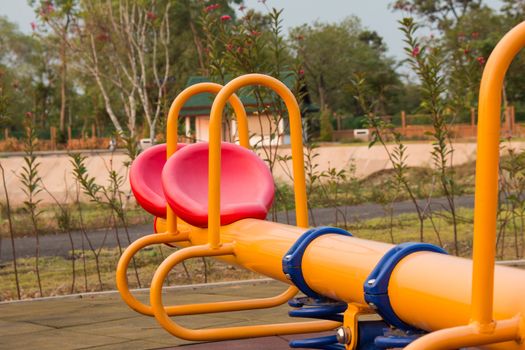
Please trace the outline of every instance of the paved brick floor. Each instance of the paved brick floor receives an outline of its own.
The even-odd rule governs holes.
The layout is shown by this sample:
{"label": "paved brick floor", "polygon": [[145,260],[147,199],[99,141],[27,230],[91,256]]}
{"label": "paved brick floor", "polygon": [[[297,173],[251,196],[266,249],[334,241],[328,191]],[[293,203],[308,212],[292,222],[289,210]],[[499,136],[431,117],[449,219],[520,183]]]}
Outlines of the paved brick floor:
{"label": "paved brick floor", "polygon": [[[41,350],[94,349],[100,350],[105,349],[168,349],[182,345],[189,350],[218,349],[270,349],[275,350],[288,349],[287,342],[293,337],[273,337],[226,342],[195,344],[173,337],[163,330],[153,318],[140,315],[133,311],[124,304],[117,293],[103,293],[20,302],[0,303],[0,349],[37,349]],[[277,294],[286,287],[280,282],[261,281],[233,284],[223,284],[169,289],[166,293],[166,301],[171,304],[182,303],[195,303],[269,296]],[[222,326],[232,326],[274,322],[287,322],[298,321],[287,317],[288,305],[272,309],[180,317],[180,324],[193,328],[204,328]],[[138,298],[144,301],[148,299],[147,291],[137,292]]]}

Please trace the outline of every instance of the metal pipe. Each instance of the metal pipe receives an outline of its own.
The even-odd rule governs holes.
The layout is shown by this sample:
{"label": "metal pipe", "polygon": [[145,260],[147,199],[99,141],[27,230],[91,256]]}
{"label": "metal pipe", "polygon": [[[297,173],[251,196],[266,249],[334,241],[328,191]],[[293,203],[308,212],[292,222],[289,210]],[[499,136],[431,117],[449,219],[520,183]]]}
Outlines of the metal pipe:
{"label": "metal pipe", "polygon": [[[468,259],[428,252],[419,252],[410,255],[401,260],[394,270],[390,279],[389,294],[394,311],[405,322],[427,331],[436,331],[446,328],[463,326],[469,322],[471,313],[471,287],[472,261]],[[303,259],[303,274],[308,285],[316,292],[334,299],[349,302],[364,303],[363,286],[370,273],[380,259],[394,245],[351,237],[336,235],[325,235],[314,240],[306,250]],[[224,243],[235,242],[235,256],[220,257],[227,262],[242,266],[253,271],[286,283],[290,283],[282,271],[281,262],[284,255],[305,229],[277,223],[252,219],[245,219],[221,228],[221,237]],[[515,317],[518,313],[525,314],[525,270],[503,266],[496,266],[495,271],[494,316],[496,320],[503,320]],[[207,242],[207,230],[188,226],[190,241],[180,246],[199,245]],[[525,345],[520,345],[515,342],[509,342],[503,347],[495,347],[499,349],[525,349]],[[157,224],[159,230],[163,230],[163,221],[159,220]]]}
{"label": "metal pipe", "polygon": [[492,327],[492,311],[494,282],[494,269],[496,249],[496,224],[498,197],[498,175],[500,130],[501,96],[505,74],[513,59],[525,44],[525,21],[514,28],[503,37],[492,52],[485,66],[481,82],[479,97],[478,139],[475,184],[474,232],[472,284],[472,321],[479,324],[481,332],[490,332]]}
{"label": "metal pipe", "polygon": [[[174,100],[171,105],[168,113],[166,134],[167,154],[167,159],[176,152],[178,140],[178,119],[182,108],[189,99],[195,95],[202,93],[210,93],[217,94],[223,87],[222,85],[209,82],[194,84],[182,91]],[[232,94],[227,100],[231,105],[234,111],[238,125],[239,137],[239,141],[240,145],[246,148],[250,147],[249,143],[248,122],[246,112],[240,98],[236,95]],[[177,233],[177,217],[169,205],[167,207],[167,232]]]}

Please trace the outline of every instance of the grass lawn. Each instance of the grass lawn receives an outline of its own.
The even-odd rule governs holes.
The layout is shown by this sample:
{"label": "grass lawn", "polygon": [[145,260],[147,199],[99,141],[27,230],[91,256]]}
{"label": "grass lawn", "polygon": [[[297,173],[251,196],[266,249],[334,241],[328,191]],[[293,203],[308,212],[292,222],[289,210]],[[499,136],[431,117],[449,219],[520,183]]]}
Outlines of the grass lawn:
{"label": "grass lawn", "polygon": [[[93,253],[89,251],[76,251],[74,256],[66,257],[41,257],[40,264],[42,287],[46,296],[92,291],[115,289],[115,268],[120,255],[119,249],[100,250],[100,284]],[[393,217],[385,217],[353,223],[345,228],[356,236],[361,238],[392,243],[398,243],[410,241],[419,241],[418,220],[416,214],[406,214]],[[187,274],[183,265],[178,265],[172,272],[169,279],[169,284],[185,284],[234,280],[263,277],[252,272],[211,259],[206,259],[206,279],[204,265],[202,259],[193,259],[186,262]],[[430,219],[425,220],[424,241],[437,244],[441,241],[444,248],[452,254],[454,249],[453,229],[445,213],[437,212],[433,214],[433,225]],[[137,270],[142,287],[147,287],[156,268],[165,257],[174,250],[163,245],[151,248],[144,249],[136,255]],[[458,237],[460,256],[470,257],[472,246],[473,210],[462,208],[459,212]],[[509,226],[504,237],[500,235],[498,254],[500,259],[516,259],[518,251],[523,258],[523,236],[516,226],[516,236],[513,226]],[[35,262],[34,258],[18,259],[18,265],[22,295],[27,298],[39,296],[34,266]],[[8,262],[0,267],[0,300],[16,299],[15,281],[12,263]],[[132,288],[139,286],[131,263],[128,276]],[[75,266],[75,284],[73,287],[73,262]],[[519,248],[516,252],[516,241]]]}

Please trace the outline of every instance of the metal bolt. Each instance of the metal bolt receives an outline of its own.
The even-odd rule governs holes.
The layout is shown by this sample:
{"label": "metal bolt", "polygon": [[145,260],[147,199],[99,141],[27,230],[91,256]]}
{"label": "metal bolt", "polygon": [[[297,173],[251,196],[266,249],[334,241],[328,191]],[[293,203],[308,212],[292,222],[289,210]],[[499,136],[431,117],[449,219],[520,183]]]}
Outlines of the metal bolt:
{"label": "metal bolt", "polygon": [[285,277],[290,280],[292,279],[290,274],[285,274]]}
{"label": "metal bolt", "polygon": [[286,255],[284,259],[288,261],[291,260],[292,256],[290,255]]}
{"label": "metal bolt", "polygon": [[372,285],[376,282],[376,279],[371,279],[367,281],[367,284],[371,286]]}
{"label": "metal bolt", "polygon": [[375,304],[371,302],[370,304],[369,302],[369,305],[372,309],[377,310],[378,308]]}
{"label": "metal bolt", "polygon": [[336,332],[336,336],[338,343],[343,344],[349,344],[351,340],[351,333],[349,329],[345,327],[339,327]]}

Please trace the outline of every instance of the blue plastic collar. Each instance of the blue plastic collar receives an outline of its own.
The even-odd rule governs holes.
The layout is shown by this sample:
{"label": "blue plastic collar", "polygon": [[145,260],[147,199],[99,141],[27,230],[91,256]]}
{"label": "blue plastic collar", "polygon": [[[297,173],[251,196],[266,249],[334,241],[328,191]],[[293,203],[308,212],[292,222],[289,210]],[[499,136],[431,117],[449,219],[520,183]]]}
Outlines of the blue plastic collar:
{"label": "blue plastic collar", "polygon": [[364,286],[365,300],[368,304],[375,308],[378,314],[390,325],[406,331],[417,331],[419,330],[402,321],[395,313],[392,307],[388,293],[388,287],[391,275],[394,269],[403,258],[415,252],[424,251],[447,254],[445,250],[435,245],[424,243],[403,243],[394,247],[383,256],[371,273],[365,282]]}
{"label": "blue plastic collar", "polygon": [[312,241],[320,236],[327,234],[337,234],[347,236],[353,236],[348,232],[340,228],[328,227],[321,227],[317,228],[311,229],[301,235],[285,255],[282,261],[282,266],[284,274],[288,277],[301,292],[310,297],[316,299],[322,299],[323,297],[318,294],[309,287],[304,278],[302,271],[302,259],[306,249]]}

